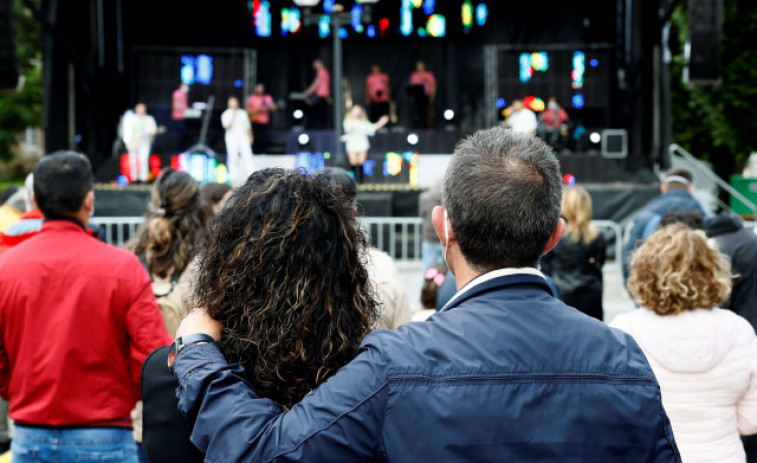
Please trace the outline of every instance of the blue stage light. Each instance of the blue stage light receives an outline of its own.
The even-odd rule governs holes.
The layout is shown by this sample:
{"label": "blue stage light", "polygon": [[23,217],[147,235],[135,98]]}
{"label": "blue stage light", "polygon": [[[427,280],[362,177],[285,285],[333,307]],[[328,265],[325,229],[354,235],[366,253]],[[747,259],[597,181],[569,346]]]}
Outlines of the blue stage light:
{"label": "blue stage light", "polygon": [[243,85],[243,81],[240,79],[236,79],[233,84],[235,88],[241,88]]}
{"label": "blue stage light", "polygon": [[575,94],[572,99],[572,103],[574,108],[579,109],[583,108],[583,107],[585,103],[583,95],[579,93],[580,94]]}
{"label": "blue stage light", "polygon": [[500,97],[501,98],[498,98],[496,102],[496,106],[498,109],[502,109],[505,108],[506,104],[506,100],[505,99]]}
{"label": "blue stage light", "polygon": [[373,25],[368,25],[366,31],[367,36],[370,38],[375,38],[376,34],[375,26]]}
{"label": "blue stage light", "polygon": [[343,39],[347,38],[348,34],[347,30],[344,28],[339,28],[339,36],[342,40]]}
{"label": "blue stage light", "polygon": [[597,67],[599,64],[599,60],[595,58],[594,58],[590,60],[590,66],[593,67]]}

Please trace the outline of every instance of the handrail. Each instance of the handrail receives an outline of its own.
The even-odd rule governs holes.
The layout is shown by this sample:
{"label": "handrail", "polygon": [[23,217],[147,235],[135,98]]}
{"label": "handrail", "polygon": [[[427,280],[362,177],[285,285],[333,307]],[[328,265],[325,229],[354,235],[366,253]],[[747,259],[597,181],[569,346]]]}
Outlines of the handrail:
{"label": "handrail", "polygon": [[722,188],[752,211],[752,216],[757,219],[757,205],[743,195],[717,175],[712,172],[707,166],[678,144],[673,143],[668,147],[668,152],[671,157],[677,154],[684,158],[698,168],[700,172],[716,183],[721,188]]}

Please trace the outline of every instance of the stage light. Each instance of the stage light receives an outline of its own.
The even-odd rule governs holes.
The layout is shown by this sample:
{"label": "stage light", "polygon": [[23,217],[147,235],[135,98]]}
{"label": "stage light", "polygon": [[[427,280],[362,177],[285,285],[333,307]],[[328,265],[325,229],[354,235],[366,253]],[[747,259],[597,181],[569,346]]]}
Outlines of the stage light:
{"label": "stage light", "polygon": [[563,182],[569,185],[573,185],[576,183],[576,179],[574,175],[572,174],[565,174],[563,177]]}
{"label": "stage light", "polygon": [[366,35],[370,38],[375,38],[376,34],[375,26],[373,25],[368,25],[366,31]]}
{"label": "stage light", "polygon": [[595,58],[590,60],[590,66],[593,67],[598,67],[599,63],[599,60]]}
{"label": "stage light", "polygon": [[243,81],[240,79],[236,79],[233,84],[235,88],[242,88],[243,86]]}
{"label": "stage light", "polygon": [[272,28],[271,23],[272,18],[270,10],[270,4],[268,0],[260,1],[256,0],[253,2],[253,10],[252,14],[254,19],[253,21],[256,35],[260,37],[270,37]]}
{"label": "stage light", "polygon": [[299,145],[303,147],[309,144],[310,142],[310,138],[308,134],[307,133],[303,133],[298,136],[298,141]]}
{"label": "stage light", "polygon": [[300,7],[312,7],[317,5],[320,1],[321,0],[293,0],[294,4]]}
{"label": "stage light", "polygon": [[415,8],[421,8],[422,4],[423,4],[423,0],[411,0],[412,6]]}
{"label": "stage light", "polygon": [[407,0],[403,0],[403,3],[400,16],[401,20],[400,29],[401,34],[406,37],[411,35],[413,30],[412,15],[412,11],[409,4]]}
{"label": "stage light", "polygon": [[299,120],[300,120],[304,117],[304,113],[302,110],[298,109],[294,111],[293,114],[294,119]]}
{"label": "stage light", "polygon": [[571,75],[572,83],[571,85],[573,89],[582,89],[584,81],[585,63],[585,54],[580,51],[576,51],[573,55],[572,63],[573,67]]}
{"label": "stage light", "polygon": [[486,22],[488,18],[488,9],[485,3],[481,3],[477,5],[475,12],[476,20],[478,26],[481,27],[485,26]]}
{"label": "stage light", "polygon": [[579,93],[580,94],[575,94],[572,98],[572,103],[574,108],[578,109],[582,109],[583,108],[585,103],[583,95]]}
{"label": "stage light", "polygon": [[601,140],[601,136],[600,133],[596,132],[592,132],[589,136],[589,140],[593,143],[595,144],[599,144]]}
{"label": "stage light", "polygon": [[419,37],[426,37],[427,35],[426,29],[422,27],[419,27],[417,31],[418,38]]}
{"label": "stage light", "polygon": [[330,16],[326,15],[322,15],[319,20],[318,26],[319,32],[319,38],[327,38],[330,34]]}
{"label": "stage light", "polygon": [[443,114],[444,118],[446,121],[450,121],[454,118],[455,114],[453,110],[449,109],[446,109]]}
{"label": "stage light", "polygon": [[521,53],[519,59],[519,78],[521,82],[525,83],[529,82],[533,74],[533,69],[531,65],[531,55],[528,53]]}
{"label": "stage light", "polygon": [[182,67],[181,68],[181,81],[188,85],[192,85],[195,79],[194,62],[194,57],[190,55],[183,55],[181,58]]}
{"label": "stage light", "polygon": [[381,18],[379,22],[379,29],[381,33],[386,32],[389,28],[390,23],[388,18]]}
{"label": "stage light", "polygon": [[547,52],[535,52],[531,54],[531,65],[534,71],[546,72],[549,67],[549,60]]}
{"label": "stage light", "polygon": [[347,30],[345,28],[341,27],[340,27],[338,31],[339,36],[342,40],[343,39],[347,38],[348,34]]}
{"label": "stage light", "polygon": [[428,19],[426,28],[428,33],[433,37],[444,37],[446,34],[446,18],[442,15],[436,14],[432,14]]}
{"label": "stage light", "polygon": [[506,100],[505,99],[500,97],[496,101],[496,106],[498,109],[502,109],[505,108],[506,104]]}
{"label": "stage light", "polygon": [[419,141],[419,136],[415,133],[409,133],[407,137],[407,143],[412,146],[418,145]]}
{"label": "stage light", "polygon": [[354,30],[359,33],[362,33],[363,29],[362,21],[363,13],[363,8],[360,4],[355,4],[352,8],[350,12],[351,16],[351,24]]}
{"label": "stage light", "polygon": [[423,9],[425,14],[428,15],[432,15],[434,12],[436,4],[436,0],[424,0],[423,5]]}
{"label": "stage light", "polygon": [[335,2],[335,0],[324,0],[323,3],[323,9],[325,13],[330,13],[334,12]]}
{"label": "stage light", "polygon": [[469,31],[473,24],[473,8],[472,4],[470,0],[466,0],[462,3],[461,12],[461,20],[464,30]]}

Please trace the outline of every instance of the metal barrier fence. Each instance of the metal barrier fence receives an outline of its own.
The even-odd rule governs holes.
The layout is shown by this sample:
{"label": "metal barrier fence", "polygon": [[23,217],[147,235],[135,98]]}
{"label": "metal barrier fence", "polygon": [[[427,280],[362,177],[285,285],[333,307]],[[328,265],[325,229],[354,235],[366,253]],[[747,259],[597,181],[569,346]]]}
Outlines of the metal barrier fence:
{"label": "metal barrier fence", "polygon": [[[361,223],[369,235],[371,244],[381,250],[386,252],[401,264],[421,260],[421,243],[422,219],[413,217],[406,218],[392,217],[362,217]],[[92,217],[91,223],[102,228],[106,242],[120,247],[134,235],[138,227],[143,221],[143,217]],[[611,248],[609,253],[614,253],[615,261],[605,265],[613,271],[617,271],[622,283],[622,269],[620,264],[623,242],[623,231],[617,222],[606,220],[593,220],[593,224],[603,231]]]}

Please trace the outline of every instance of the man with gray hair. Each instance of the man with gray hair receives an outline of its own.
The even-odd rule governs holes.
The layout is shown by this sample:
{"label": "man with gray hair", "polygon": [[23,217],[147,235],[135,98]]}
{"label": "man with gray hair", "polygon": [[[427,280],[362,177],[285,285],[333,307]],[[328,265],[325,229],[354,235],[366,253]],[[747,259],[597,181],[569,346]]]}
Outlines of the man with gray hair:
{"label": "man with gray hair", "polygon": [[283,411],[272,401],[258,396],[242,378],[239,365],[229,365],[215,343],[221,336],[222,327],[199,309],[182,322],[175,345],[173,368],[179,382],[179,410],[193,425],[192,440],[210,461],[241,462],[266,461],[329,461],[448,462],[551,461],[680,462],[671,427],[661,403],[660,389],[643,353],[631,337],[588,317],[554,299],[538,266],[540,257],[554,247],[565,231],[565,222],[560,218],[561,188],[559,166],[549,147],[537,138],[500,128],[479,131],[458,144],[444,179],[442,206],[435,207],[432,219],[449,266],[456,278],[458,292],[444,308],[425,322],[409,323],[394,331],[380,330],[365,336],[359,356],[288,411]]}

